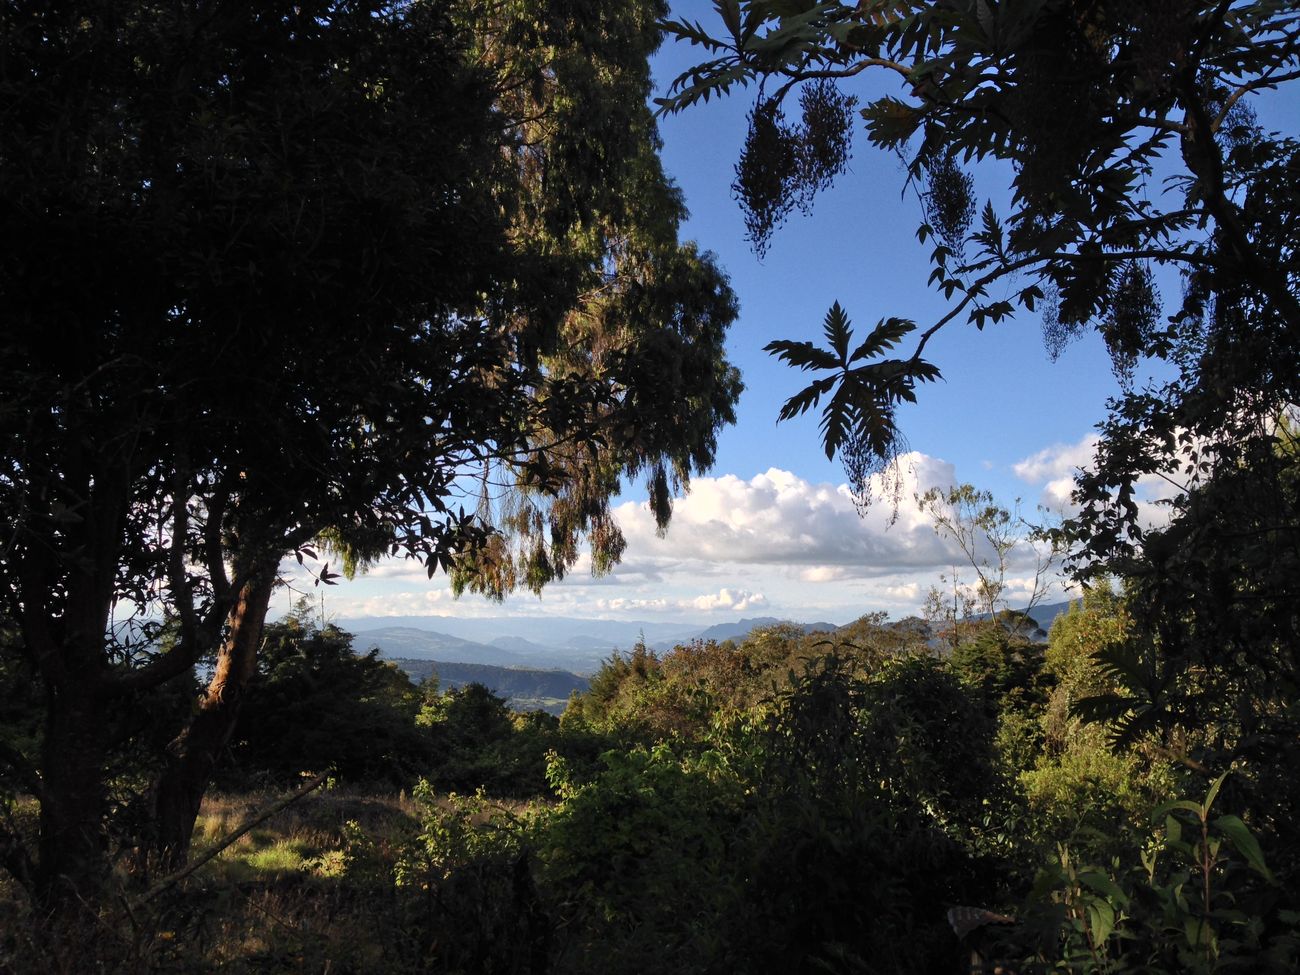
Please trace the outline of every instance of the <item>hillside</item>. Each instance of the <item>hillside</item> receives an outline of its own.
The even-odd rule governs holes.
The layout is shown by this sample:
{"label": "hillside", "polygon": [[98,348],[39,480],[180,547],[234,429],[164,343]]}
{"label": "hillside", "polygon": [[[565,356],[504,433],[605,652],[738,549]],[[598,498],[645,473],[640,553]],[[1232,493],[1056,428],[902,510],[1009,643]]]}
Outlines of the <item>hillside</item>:
{"label": "hillside", "polygon": [[560,715],[572,691],[585,692],[590,684],[587,678],[566,671],[513,668],[482,664],[439,661],[427,659],[389,658],[414,680],[421,681],[436,675],[442,690],[457,689],[471,683],[480,683],[508,701],[514,710],[524,711],[538,709]]}

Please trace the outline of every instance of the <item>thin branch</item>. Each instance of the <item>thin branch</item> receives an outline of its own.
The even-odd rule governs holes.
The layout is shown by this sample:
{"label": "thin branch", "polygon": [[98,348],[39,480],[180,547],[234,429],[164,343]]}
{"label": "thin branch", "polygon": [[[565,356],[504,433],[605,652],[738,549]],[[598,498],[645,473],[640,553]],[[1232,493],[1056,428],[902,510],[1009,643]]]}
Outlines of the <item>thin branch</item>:
{"label": "thin branch", "polygon": [[1035,263],[1047,260],[1042,255],[1035,255],[1004,265],[980,278],[965,290],[965,296],[945,315],[921,334],[916,348],[908,361],[913,364],[919,361],[922,352],[930,339],[975,300],[977,293],[1002,277]]}
{"label": "thin branch", "polygon": [[1095,253],[1058,252],[1045,255],[1034,255],[1001,266],[989,272],[968,286],[963,286],[965,297],[945,315],[920,335],[917,347],[908,361],[914,363],[918,361],[921,353],[931,338],[987,290],[987,286],[1010,274],[1036,263],[1049,264],[1054,261],[1073,263],[1086,263],[1098,261],[1121,261],[1145,259],[1212,267],[1219,263],[1215,258],[1198,254],[1157,249],[1139,249],[1126,251],[1099,251]]}
{"label": "thin branch", "polygon": [[1222,107],[1211,123],[1211,131],[1217,133],[1225,120],[1232,107],[1244,96],[1253,91],[1273,88],[1282,83],[1294,80],[1300,79],[1300,71],[1294,71],[1289,73],[1280,75],[1265,75],[1260,78],[1239,87],[1226,99]]}
{"label": "thin branch", "polygon": [[912,71],[906,65],[889,59],[879,58],[866,58],[855,62],[851,67],[840,69],[821,69],[813,70],[781,69],[781,73],[795,82],[816,79],[834,79],[852,77],[871,67],[879,67],[888,69],[907,78]]}
{"label": "thin branch", "polygon": [[225,570],[221,540],[222,525],[230,495],[229,487],[223,483],[215,492],[211,501],[207,506],[207,518],[204,530],[204,545],[208,566],[209,577],[217,601],[229,600],[232,589]]}
{"label": "thin branch", "polygon": [[192,645],[197,639],[198,620],[195,607],[193,589],[185,567],[184,555],[189,531],[189,513],[188,502],[189,492],[188,463],[183,456],[179,457],[173,484],[171,537],[168,563],[171,587],[181,629],[181,640]]}
{"label": "thin branch", "polygon": [[1191,129],[1186,123],[1179,123],[1166,119],[1137,116],[1129,120],[1136,126],[1151,128],[1161,131],[1185,135],[1190,133]]}
{"label": "thin branch", "polygon": [[292,793],[251,818],[216,844],[209,848],[183,868],[166,877],[128,905],[131,910],[137,909],[191,875],[249,832],[291,804],[301,799],[324,784],[331,772],[327,770],[313,777]]}

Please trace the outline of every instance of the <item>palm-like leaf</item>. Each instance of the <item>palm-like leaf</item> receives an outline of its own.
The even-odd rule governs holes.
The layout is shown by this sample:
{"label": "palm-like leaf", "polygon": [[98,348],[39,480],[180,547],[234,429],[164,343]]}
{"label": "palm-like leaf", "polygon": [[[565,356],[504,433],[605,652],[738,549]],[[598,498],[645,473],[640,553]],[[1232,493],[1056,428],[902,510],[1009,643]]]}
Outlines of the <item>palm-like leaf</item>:
{"label": "palm-like leaf", "polygon": [[784,403],[778,419],[787,420],[819,405],[825,396],[830,395],[819,424],[823,446],[829,459],[851,441],[864,445],[879,457],[887,456],[898,435],[892,412],[899,402],[915,402],[914,384],[939,379],[939,371],[934,365],[918,358],[882,360],[854,366],[894,347],[917,326],[912,321],[896,318],[882,319],[852,354],[852,325],[842,306],[836,301],[824,319],[823,328],[828,348],[819,348],[808,342],[773,341],[764,350],[803,370],[832,371],[832,375],[819,378]]}

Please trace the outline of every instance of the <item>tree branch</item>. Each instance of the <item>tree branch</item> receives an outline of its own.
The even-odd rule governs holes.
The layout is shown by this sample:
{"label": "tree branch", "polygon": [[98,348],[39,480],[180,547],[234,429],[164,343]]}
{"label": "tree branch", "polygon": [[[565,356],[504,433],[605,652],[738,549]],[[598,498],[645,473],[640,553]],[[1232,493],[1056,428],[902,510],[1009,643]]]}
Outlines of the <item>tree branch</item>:
{"label": "tree branch", "polygon": [[1226,99],[1222,107],[1211,123],[1211,131],[1217,133],[1221,127],[1231,109],[1242,97],[1251,92],[1276,87],[1279,83],[1300,79],[1300,71],[1294,71],[1286,74],[1273,76],[1267,75],[1239,87]]}
{"label": "tree branch", "polygon": [[195,872],[249,832],[291,804],[301,799],[324,784],[330,773],[330,769],[316,775],[294,792],[245,822],[237,829],[209,848],[183,868],[168,876],[130,903],[130,909],[139,908]]}

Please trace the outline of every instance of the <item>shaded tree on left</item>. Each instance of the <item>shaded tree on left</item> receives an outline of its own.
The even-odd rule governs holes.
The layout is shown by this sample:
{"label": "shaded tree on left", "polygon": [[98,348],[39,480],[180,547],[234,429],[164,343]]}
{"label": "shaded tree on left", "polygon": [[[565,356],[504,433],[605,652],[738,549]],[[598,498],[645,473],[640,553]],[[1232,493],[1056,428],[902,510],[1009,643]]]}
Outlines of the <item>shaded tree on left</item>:
{"label": "shaded tree on left", "polygon": [[[402,553],[497,597],[520,583],[539,588],[571,567],[585,537],[598,570],[615,563],[624,545],[608,508],[624,477],[645,475],[659,521],[666,525],[672,488],[712,463],[717,430],[731,419],[741,384],[722,351],[735,300],[712,260],[676,238],[684,207],[659,167],[655,127],[645,107],[659,3],[483,3],[275,2],[247,6],[201,2],[5,2],[0,5],[0,293],[1,598],[20,635],[9,645],[42,691],[39,741],[0,752],[5,774],[40,801],[36,848],[0,835],[7,867],[49,908],[93,899],[108,877],[115,847],[134,846],[163,868],[182,864],[213,762],[232,735],[282,558],[315,558],[317,539],[360,557]],[[196,660],[212,656],[211,680],[137,792],[137,827],[119,821],[110,715],[190,679]]]}

